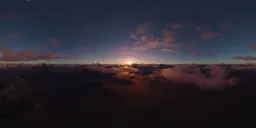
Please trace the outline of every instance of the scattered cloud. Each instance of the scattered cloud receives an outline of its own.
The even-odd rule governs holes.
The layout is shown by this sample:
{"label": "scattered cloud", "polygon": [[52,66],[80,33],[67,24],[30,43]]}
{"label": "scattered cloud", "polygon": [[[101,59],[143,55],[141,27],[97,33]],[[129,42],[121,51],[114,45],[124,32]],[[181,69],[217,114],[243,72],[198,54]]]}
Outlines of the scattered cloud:
{"label": "scattered cloud", "polygon": [[145,34],[146,30],[147,32],[148,26],[146,25],[142,24],[138,26],[137,25],[136,32],[137,35],[141,35]]}
{"label": "scattered cloud", "polygon": [[167,43],[164,42],[162,43],[163,47],[179,47],[183,45],[179,44]]}
{"label": "scattered cloud", "polygon": [[60,39],[55,38],[52,38],[48,39],[48,41],[50,44],[55,46],[60,44],[61,40],[60,42]]}
{"label": "scattered cloud", "polygon": [[16,53],[4,47],[0,46],[0,52],[4,53],[3,54],[3,56],[0,56],[0,61],[27,61],[44,60],[50,60],[55,59],[66,58],[66,56],[61,56],[60,54],[56,53],[39,53],[33,50],[24,50],[18,53]]}
{"label": "scattered cloud", "polygon": [[163,32],[164,36],[164,42],[169,43],[174,41],[175,39],[175,38],[172,32],[164,30],[166,31]]}
{"label": "scattered cloud", "polygon": [[180,29],[184,28],[183,24],[172,24],[171,27],[173,29]]}
{"label": "scattered cloud", "polygon": [[249,44],[246,46],[254,51],[256,51],[256,45],[250,44]]}
{"label": "scattered cloud", "polygon": [[202,53],[198,52],[190,52],[189,55],[192,56],[216,56],[216,53],[208,52],[200,52]]}
{"label": "scattered cloud", "polygon": [[256,59],[256,57],[252,56],[236,56],[232,57],[233,59],[240,60],[251,61],[251,60],[255,61]]}
{"label": "scattered cloud", "polygon": [[161,49],[162,52],[167,52],[176,53],[180,53],[180,51],[179,50],[167,49]]}
{"label": "scattered cloud", "polygon": [[144,43],[144,47],[157,48],[159,46],[160,46],[161,43],[157,41],[153,41],[149,42],[145,44]]}
{"label": "scattered cloud", "polygon": [[12,39],[14,39],[22,37],[23,35],[19,33],[11,33],[13,34],[9,34],[9,38]]}
{"label": "scattered cloud", "polygon": [[85,47],[77,47],[79,48],[75,48],[75,50],[79,51],[83,51],[88,49]]}
{"label": "scattered cloud", "polygon": [[221,28],[222,30],[226,30],[231,29],[231,26],[229,24],[225,23],[223,23],[222,25],[221,23]]}
{"label": "scattered cloud", "polygon": [[214,38],[222,36],[220,33],[210,32],[204,32],[202,33],[201,34],[201,38],[205,40],[209,40]]}
{"label": "scattered cloud", "polygon": [[194,28],[196,31],[203,32],[203,28],[199,26],[195,26]]}

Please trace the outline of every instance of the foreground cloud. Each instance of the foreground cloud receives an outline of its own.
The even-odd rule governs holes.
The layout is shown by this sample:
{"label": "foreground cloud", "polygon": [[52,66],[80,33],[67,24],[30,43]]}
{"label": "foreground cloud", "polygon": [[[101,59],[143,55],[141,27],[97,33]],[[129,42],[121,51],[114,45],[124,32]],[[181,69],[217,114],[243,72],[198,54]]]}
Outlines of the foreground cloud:
{"label": "foreground cloud", "polygon": [[255,61],[256,59],[256,57],[252,56],[236,56],[232,57],[233,59],[240,60],[250,61],[251,60]]}
{"label": "foreground cloud", "polygon": [[179,66],[179,67],[163,69],[161,72],[162,75],[169,80],[171,80],[175,82],[182,83],[193,84],[198,86],[203,89],[212,88],[219,89],[224,88],[228,86],[233,86],[237,84],[238,80],[235,78],[226,79],[227,75],[225,70],[223,67],[219,67],[215,65],[213,65],[206,67],[210,72],[208,73],[210,73],[208,77],[203,74],[202,75],[201,68],[197,67],[198,68],[189,68],[192,66],[187,65],[185,66]]}

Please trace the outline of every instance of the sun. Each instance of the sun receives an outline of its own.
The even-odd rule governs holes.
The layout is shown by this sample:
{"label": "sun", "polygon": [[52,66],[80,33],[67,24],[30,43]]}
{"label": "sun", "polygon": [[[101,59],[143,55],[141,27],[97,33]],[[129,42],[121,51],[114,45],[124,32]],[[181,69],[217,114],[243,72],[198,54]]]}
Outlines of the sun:
{"label": "sun", "polygon": [[127,64],[130,65],[132,64],[132,61],[127,61]]}

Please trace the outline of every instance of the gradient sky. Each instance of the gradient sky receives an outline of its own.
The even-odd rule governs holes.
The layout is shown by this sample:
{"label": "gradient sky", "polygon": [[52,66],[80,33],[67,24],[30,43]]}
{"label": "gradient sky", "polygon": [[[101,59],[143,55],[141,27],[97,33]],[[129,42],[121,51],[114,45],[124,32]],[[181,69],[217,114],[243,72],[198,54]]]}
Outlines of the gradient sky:
{"label": "gradient sky", "polygon": [[152,1],[133,2],[131,1],[115,1],[89,2],[84,0],[0,0],[0,42],[1,62],[21,62],[36,63],[40,62],[59,63],[90,63],[94,62],[107,63],[126,63],[130,61],[141,63],[243,63],[249,60],[256,60],[256,10],[255,6],[256,2],[248,2],[238,3],[227,1],[202,1],[180,0],[168,2]]}

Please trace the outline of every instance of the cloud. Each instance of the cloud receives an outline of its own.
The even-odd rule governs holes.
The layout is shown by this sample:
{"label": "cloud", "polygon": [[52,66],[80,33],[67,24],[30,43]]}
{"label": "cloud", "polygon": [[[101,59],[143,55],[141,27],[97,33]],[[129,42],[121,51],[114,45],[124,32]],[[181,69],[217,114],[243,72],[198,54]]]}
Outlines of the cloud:
{"label": "cloud", "polygon": [[9,38],[12,39],[14,39],[22,37],[23,35],[19,33],[11,33],[13,34],[9,34]]}
{"label": "cloud", "polygon": [[204,32],[201,34],[201,38],[205,40],[209,40],[214,38],[222,36],[220,33],[208,32]]}
{"label": "cloud", "polygon": [[144,47],[157,48],[159,46],[160,46],[161,43],[157,41],[152,41],[150,42],[149,42],[143,45]]}
{"label": "cloud", "polygon": [[233,59],[240,60],[250,61],[251,60],[255,61],[256,59],[256,57],[252,56],[236,56],[232,57]]}
{"label": "cloud", "polygon": [[31,50],[24,50],[18,53],[15,53],[8,49],[1,46],[0,47],[0,52],[4,53],[3,54],[3,56],[0,56],[0,61],[27,61],[44,60],[50,60],[54,59],[67,58],[64,56],[59,55],[61,54],[55,53],[46,53],[42,54],[35,52],[37,51]]}
{"label": "cloud", "polygon": [[229,24],[225,23],[223,23],[222,25],[221,23],[221,28],[222,30],[226,30],[231,29],[231,26]]}
{"label": "cloud", "polygon": [[195,28],[194,28],[196,31],[203,32],[203,28],[199,26],[195,26]]}
{"label": "cloud", "polygon": [[167,49],[161,49],[162,52],[167,52],[176,53],[180,53],[180,51],[179,50]]}
{"label": "cloud", "polygon": [[165,30],[163,33],[164,37],[163,41],[164,39],[164,42],[169,43],[174,41],[175,39],[174,34],[173,36],[172,32],[168,31]]}
{"label": "cloud", "polygon": [[216,56],[216,54],[211,52],[201,52],[203,53],[195,52],[190,52],[189,55],[192,56]]}
{"label": "cloud", "polygon": [[79,48],[75,48],[75,50],[79,51],[83,51],[88,49],[85,47],[77,47]]}
{"label": "cloud", "polygon": [[191,68],[191,66],[189,65],[183,65],[185,66],[180,66],[173,68],[169,68],[161,70],[161,74],[167,79],[172,81],[180,83],[184,83],[193,84],[198,86],[203,89],[213,88],[216,89],[221,89],[229,86],[233,86],[237,84],[238,81],[239,80],[233,77],[229,79],[226,78],[227,76],[228,75],[223,67],[221,67],[214,65],[210,65],[206,67],[210,71],[208,77],[203,74],[202,75],[201,68],[199,67]]}
{"label": "cloud", "polygon": [[181,29],[185,27],[181,24],[172,24],[171,27],[173,29]]}
{"label": "cloud", "polygon": [[162,43],[163,47],[180,47],[182,45],[180,44],[167,43],[164,42]]}
{"label": "cloud", "polygon": [[252,44],[249,44],[246,46],[254,51],[256,51],[256,46]]}
{"label": "cloud", "polygon": [[60,39],[55,38],[52,38],[48,39],[48,41],[50,44],[55,46],[60,44],[61,40],[60,42]]}
{"label": "cloud", "polygon": [[146,25],[141,25],[137,26],[136,34],[138,35],[142,35],[145,34],[146,30],[147,32],[148,26]]}

